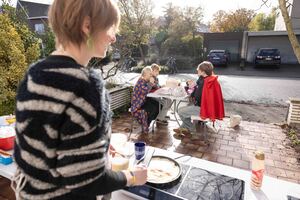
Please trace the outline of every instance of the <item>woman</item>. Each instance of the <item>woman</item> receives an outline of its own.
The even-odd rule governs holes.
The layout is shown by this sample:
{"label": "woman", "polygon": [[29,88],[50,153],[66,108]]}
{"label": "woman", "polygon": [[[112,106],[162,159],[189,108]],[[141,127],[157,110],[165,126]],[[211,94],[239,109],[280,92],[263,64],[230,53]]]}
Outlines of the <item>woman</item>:
{"label": "woman", "polygon": [[17,96],[16,115],[17,122],[16,126],[17,136],[14,154],[16,163],[18,167],[14,180],[14,185],[18,199],[96,199],[96,196],[109,193],[127,186],[145,184],[147,176],[147,170],[143,167],[139,166],[130,171],[126,170],[115,173],[107,168],[107,155],[111,130],[111,113],[109,109],[109,99],[104,87],[103,80],[92,71],[88,71],[85,67],[92,57],[105,57],[107,49],[116,40],[115,33],[118,28],[120,15],[117,6],[110,0],[68,0],[64,1],[54,0],[49,12],[49,22],[56,38],[57,48],[50,56],[32,65],[29,69],[20,85]]}
{"label": "woman", "polygon": [[148,133],[149,131],[149,127],[152,120],[156,119],[157,116],[159,112],[159,103],[153,99],[151,98],[147,98],[147,95],[155,84],[154,83],[155,81],[152,76],[152,70],[150,66],[146,66],[142,71],[141,76],[138,80],[134,88],[131,103],[131,110],[132,114],[142,126],[142,132],[144,133]]}

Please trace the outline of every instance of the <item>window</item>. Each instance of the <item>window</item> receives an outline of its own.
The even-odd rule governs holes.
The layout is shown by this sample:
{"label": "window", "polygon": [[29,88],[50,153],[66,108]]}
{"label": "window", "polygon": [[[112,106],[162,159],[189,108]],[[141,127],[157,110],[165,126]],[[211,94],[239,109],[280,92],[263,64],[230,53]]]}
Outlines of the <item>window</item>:
{"label": "window", "polygon": [[36,33],[41,34],[45,32],[44,28],[44,24],[42,23],[38,24],[35,24],[35,32],[38,32]]}

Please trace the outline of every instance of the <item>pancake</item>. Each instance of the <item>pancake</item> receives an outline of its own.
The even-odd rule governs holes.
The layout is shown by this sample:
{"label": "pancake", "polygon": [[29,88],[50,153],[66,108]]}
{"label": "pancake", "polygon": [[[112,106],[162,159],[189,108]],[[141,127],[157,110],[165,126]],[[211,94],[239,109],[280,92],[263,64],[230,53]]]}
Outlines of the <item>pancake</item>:
{"label": "pancake", "polygon": [[151,183],[155,183],[159,184],[171,182],[171,181],[175,180],[180,172],[180,167],[174,162],[173,161],[166,158],[160,157],[153,157],[150,162],[148,168],[148,176],[147,181]]}

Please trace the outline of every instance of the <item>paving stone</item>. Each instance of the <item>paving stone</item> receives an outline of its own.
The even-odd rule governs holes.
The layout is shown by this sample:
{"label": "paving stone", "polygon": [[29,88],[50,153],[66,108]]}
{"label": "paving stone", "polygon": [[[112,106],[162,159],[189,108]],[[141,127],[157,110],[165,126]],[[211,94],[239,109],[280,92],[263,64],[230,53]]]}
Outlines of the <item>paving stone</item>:
{"label": "paving stone", "polygon": [[230,151],[234,151],[234,147],[233,146],[225,145],[222,144],[220,148],[222,150]]}
{"label": "paving stone", "polygon": [[223,139],[233,141],[237,140],[232,136],[225,136],[227,135],[223,136]]}
{"label": "paving stone", "polygon": [[243,143],[242,147],[248,150],[257,150],[255,146],[254,145],[244,144]]}
{"label": "paving stone", "polygon": [[229,140],[228,142],[228,140],[220,139],[216,139],[215,143],[223,144],[224,145],[228,145]]}
{"label": "paving stone", "polygon": [[271,167],[275,167],[275,164],[273,160],[269,159],[265,159],[265,165],[267,165]]}
{"label": "paving stone", "polygon": [[287,177],[286,172],[286,170],[273,167],[270,167],[266,166],[267,175],[268,174],[273,175],[277,177]]}
{"label": "paving stone", "polygon": [[196,151],[194,152],[189,153],[193,156],[193,157],[202,158],[204,154],[203,152]]}
{"label": "paving stone", "polygon": [[217,157],[218,157],[216,154],[206,153],[205,152],[202,158],[203,159],[215,162],[217,161]]}
{"label": "paving stone", "polygon": [[249,139],[248,142],[250,145],[262,145],[262,141],[259,141],[256,139],[257,140]]}
{"label": "paving stone", "polygon": [[293,176],[296,180],[300,180],[300,171],[299,170],[297,171],[291,171],[287,170],[285,171],[288,178],[289,177],[293,178]]}
{"label": "paving stone", "polygon": [[226,153],[227,157],[228,157],[236,159],[242,159],[242,155],[243,154],[232,151],[227,151],[227,155]]}
{"label": "paving stone", "polygon": [[197,150],[199,147],[199,145],[191,144],[186,144],[185,147],[190,150]]}
{"label": "paving stone", "polygon": [[218,156],[217,158],[217,162],[231,166],[232,166],[233,159],[231,158],[230,158],[223,156]]}
{"label": "paving stone", "polygon": [[196,150],[199,152],[206,152],[207,151],[209,147],[205,146],[201,146]]}
{"label": "paving stone", "polygon": [[211,153],[214,154],[222,156],[225,156],[226,154],[226,150],[212,150]]}
{"label": "paving stone", "polygon": [[233,166],[244,169],[248,169],[246,170],[250,169],[250,162],[242,160],[237,159],[233,159]]}

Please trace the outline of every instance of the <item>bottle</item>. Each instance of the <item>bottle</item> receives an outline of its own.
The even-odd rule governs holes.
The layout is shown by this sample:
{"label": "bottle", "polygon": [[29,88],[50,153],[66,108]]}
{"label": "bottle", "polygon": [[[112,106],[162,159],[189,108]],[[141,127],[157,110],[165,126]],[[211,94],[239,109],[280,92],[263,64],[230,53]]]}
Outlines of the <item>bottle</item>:
{"label": "bottle", "polygon": [[251,188],[255,190],[260,190],[260,189],[262,185],[263,178],[265,167],[265,156],[263,152],[261,151],[256,151],[255,154],[255,156],[252,162],[252,169],[251,184]]}

